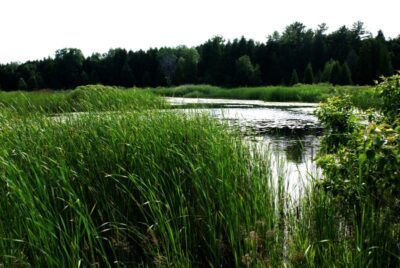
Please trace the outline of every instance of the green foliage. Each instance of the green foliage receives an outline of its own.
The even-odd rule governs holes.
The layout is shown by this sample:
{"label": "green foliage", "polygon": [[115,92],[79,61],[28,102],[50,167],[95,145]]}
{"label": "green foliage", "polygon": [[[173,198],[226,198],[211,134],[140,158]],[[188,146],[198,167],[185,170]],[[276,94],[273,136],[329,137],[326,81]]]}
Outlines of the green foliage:
{"label": "green foliage", "polygon": [[400,144],[398,138],[400,129],[398,125],[399,115],[399,107],[396,101],[400,95],[399,75],[384,79],[376,88],[377,93],[383,100],[381,108],[383,119],[372,115],[368,117],[368,126],[358,123],[350,100],[348,96],[331,98],[318,109],[317,115],[328,131],[322,142],[321,155],[319,163],[323,168],[331,189],[339,196],[346,196],[346,202],[356,202],[364,197],[377,203],[388,203],[387,199],[393,201],[392,205],[399,201],[394,197],[398,194],[396,189],[400,189],[397,180],[400,169]]}
{"label": "green foliage", "polygon": [[400,89],[399,76],[397,75],[388,78],[384,78],[382,82],[376,86],[377,93],[382,98],[381,115],[373,111],[363,118],[368,124],[360,123],[356,113],[351,107],[348,97],[329,99],[327,103],[322,105],[316,113],[323,123],[327,131],[323,139],[318,164],[323,170],[324,178],[321,184],[327,193],[335,199],[334,206],[340,207],[340,214],[346,224],[354,232],[366,229],[373,233],[364,234],[369,236],[370,243],[378,248],[396,253],[384,257],[378,254],[381,262],[372,262],[377,265],[391,266],[399,260],[398,253],[400,248],[393,243],[400,237],[400,229],[397,223],[400,219],[400,183],[399,179],[400,169],[400,134],[398,101]]}
{"label": "green foliage", "polygon": [[387,78],[383,78],[382,82],[376,85],[377,96],[383,100],[382,107],[381,105],[380,110],[386,118],[386,121],[393,124],[398,125],[400,122],[393,122],[399,118],[400,108],[400,74],[397,74]]}
{"label": "green foliage", "polygon": [[351,136],[356,126],[356,119],[353,113],[352,103],[348,94],[343,96],[337,96],[328,98],[327,103],[322,103],[316,113],[319,119],[323,124],[325,128],[329,130],[329,134],[323,139],[321,146],[321,152],[333,153],[337,152],[342,146],[347,144],[351,138]]}
{"label": "green foliage", "polygon": [[260,80],[259,67],[257,66],[254,67],[249,56],[247,55],[243,55],[236,60],[236,74],[237,84],[243,86],[251,86],[256,85],[260,83]]}
{"label": "green foliage", "polygon": [[81,50],[73,48],[65,48],[56,51],[55,59],[54,61],[55,77],[59,87],[64,88],[73,88],[81,84],[82,82],[80,77],[83,65],[85,59]]}
{"label": "green foliage", "polygon": [[176,64],[176,68],[174,72],[174,83],[178,85],[183,84],[192,83],[196,82],[197,78],[198,68],[198,64],[200,56],[197,50],[193,48],[188,48],[184,46],[177,48],[177,53],[178,59]]}

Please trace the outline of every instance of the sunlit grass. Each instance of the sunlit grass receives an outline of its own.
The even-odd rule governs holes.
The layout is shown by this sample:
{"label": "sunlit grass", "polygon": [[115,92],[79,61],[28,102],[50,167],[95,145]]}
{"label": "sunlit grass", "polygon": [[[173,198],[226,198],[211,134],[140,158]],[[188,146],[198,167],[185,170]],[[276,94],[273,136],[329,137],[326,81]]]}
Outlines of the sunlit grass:
{"label": "sunlit grass", "polygon": [[[158,261],[164,265],[217,264],[232,266],[240,266],[243,257],[254,245],[245,243],[245,238],[261,224],[264,231],[276,230],[268,167],[259,156],[243,143],[240,137],[206,116],[188,116],[172,113],[151,111],[142,113],[108,114],[104,116],[88,114],[77,117],[58,119],[39,116],[26,118],[4,118],[1,139],[2,149],[0,154],[1,196],[0,236],[1,262],[22,264],[27,263],[46,266],[66,266],[102,264],[111,265],[115,262],[128,265]],[[275,247],[270,246],[264,257],[276,261],[278,257]]]}
{"label": "sunlit grass", "polygon": [[157,108],[162,108],[166,103],[161,99],[148,92],[140,91],[136,89],[126,89],[115,87],[96,85],[90,85],[88,86],[81,86],[73,90],[67,91],[17,92],[0,92],[0,108],[5,109],[9,109],[21,114],[34,113],[57,113],[76,112],[99,111],[134,110],[139,110]]}
{"label": "sunlit grass", "polygon": [[[84,89],[73,102],[72,93],[3,93],[18,96],[14,103],[23,104],[19,109],[4,99],[0,117],[0,263],[6,267],[32,266],[39,267],[103,266],[164,267],[355,267],[396,266],[400,261],[399,233],[383,221],[385,211],[377,211],[368,206],[343,210],[340,201],[327,194],[311,173],[301,195],[293,199],[287,191],[284,163],[272,171],[270,152],[243,140],[240,133],[208,116],[153,109],[165,105],[158,98],[146,94],[141,100],[140,92],[117,89],[114,95]],[[138,102],[119,102],[120,94],[132,94]],[[61,111],[84,111],[89,113],[68,114]],[[49,105],[49,98],[54,98],[54,106]],[[280,174],[273,182],[272,173]],[[48,115],[59,112],[57,116]]]}

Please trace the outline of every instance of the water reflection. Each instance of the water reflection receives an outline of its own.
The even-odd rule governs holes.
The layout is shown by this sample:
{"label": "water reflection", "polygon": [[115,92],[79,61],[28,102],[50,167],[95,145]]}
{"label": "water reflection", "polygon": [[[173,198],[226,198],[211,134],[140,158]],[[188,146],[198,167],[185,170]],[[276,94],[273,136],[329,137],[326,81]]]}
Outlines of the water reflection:
{"label": "water reflection", "polygon": [[286,187],[292,196],[298,196],[306,182],[306,178],[311,174],[318,177],[320,173],[315,164],[315,159],[319,144],[320,136],[322,132],[321,126],[317,118],[313,113],[317,104],[303,103],[282,103],[255,101],[231,100],[199,99],[169,98],[166,100],[187,112],[197,112],[208,113],[215,117],[228,123],[233,126],[239,127],[250,142],[254,142],[264,150],[269,150],[273,176],[277,178],[280,176],[285,178],[287,183]]}
{"label": "water reflection", "polygon": [[288,144],[286,148],[284,149],[286,153],[286,158],[290,161],[296,164],[299,164],[304,162],[304,158],[305,154],[304,145],[302,141],[296,139],[289,143]]}

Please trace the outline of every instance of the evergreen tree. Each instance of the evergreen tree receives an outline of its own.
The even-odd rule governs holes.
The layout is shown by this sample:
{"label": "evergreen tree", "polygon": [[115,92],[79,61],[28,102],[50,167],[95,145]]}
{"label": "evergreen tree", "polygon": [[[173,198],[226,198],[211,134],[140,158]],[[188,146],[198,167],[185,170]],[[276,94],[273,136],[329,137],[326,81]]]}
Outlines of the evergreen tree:
{"label": "evergreen tree", "polygon": [[391,58],[392,66],[393,70],[400,70],[400,34],[397,38],[389,40],[388,43],[388,49],[391,56]]}
{"label": "evergreen tree", "polygon": [[357,81],[357,77],[356,76],[358,72],[358,62],[359,58],[355,50],[353,48],[349,53],[347,57],[345,62],[347,65],[351,74],[352,79],[350,80],[354,81]]}
{"label": "evergreen tree", "polygon": [[293,69],[292,72],[289,83],[290,86],[292,86],[299,83],[298,75],[296,69]]}
{"label": "evergreen tree", "polygon": [[135,81],[132,71],[128,63],[129,62],[125,62],[122,68],[120,76],[120,84],[125,87],[131,87],[134,85]]}
{"label": "evergreen tree", "polygon": [[80,75],[80,80],[82,85],[86,85],[90,83],[90,79],[86,72],[83,69]]}
{"label": "evergreen tree", "polygon": [[374,40],[370,39],[371,40],[366,40],[364,41],[360,50],[358,66],[359,74],[358,76],[359,80],[358,82],[363,85],[372,83],[375,77],[375,71],[376,66],[374,66],[374,56],[373,58],[374,50]]}
{"label": "evergreen tree", "polygon": [[321,74],[320,81],[321,82],[330,82],[331,78],[332,67],[333,67],[334,62],[331,58],[331,60],[325,63],[324,68]]}
{"label": "evergreen tree", "polygon": [[334,85],[338,85],[342,83],[342,69],[340,64],[338,61],[334,61],[332,67],[330,78],[329,82],[330,82]]}
{"label": "evergreen tree", "polygon": [[353,84],[352,79],[351,71],[347,63],[345,62],[342,66],[341,71],[342,69],[341,79],[341,83],[344,85],[351,85]]}
{"label": "evergreen tree", "polygon": [[170,86],[172,85],[173,74],[174,74],[176,66],[177,61],[177,57],[174,50],[169,48],[163,48],[158,51],[159,69],[161,73],[162,77],[161,83],[165,83],[165,85]]}
{"label": "evergreen tree", "polygon": [[314,76],[314,83],[317,84],[321,82],[321,75],[322,75],[321,71],[318,71]]}
{"label": "evergreen tree", "polygon": [[306,67],[304,74],[303,83],[308,84],[313,84],[314,82],[314,76],[312,66],[310,62]]}
{"label": "evergreen tree", "polygon": [[19,78],[18,83],[18,89],[21,90],[27,90],[28,88],[26,81],[25,82],[24,78],[20,77],[22,78]]}
{"label": "evergreen tree", "polygon": [[377,62],[378,66],[377,75],[381,75],[388,76],[392,74],[393,70],[391,60],[386,43],[386,41],[384,35],[382,31],[379,31],[378,34],[375,39],[376,40],[376,44],[377,56],[378,57]]}
{"label": "evergreen tree", "polygon": [[298,74],[303,83],[332,82],[336,84],[370,84],[381,75],[387,76],[400,68],[400,37],[388,41],[380,30],[375,38],[365,30],[362,22],[355,22],[350,30],[344,26],[327,35],[327,24],[320,24],[316,30],[307,29],[302,23],[296,22],[286,27],[282,34],[276,32],[269,36],[266,43],[257,43],[244,37],[227,42],[220,36],[214,37],[195,48],[180,47],[130,51],[119,48],[110,50],[104,54],[95,53],[86,59],[79,49],[70,48],[57,50],[54,58],[48,58],[38,61],[29,61],[23,64],[15,63],[0,65],[0,74],[1,88],[9,90],[17,90],[22,77],[28,89],[50,88],[54,89],[73,88],[78,85],[90,83],[100,83],[108,85],[143,86],[160,86],[189,83],[206,83],[224,86],[268,84],[294,84],[299,82]]}
{"label": "evergreen tree", "polygon": [[186,61],[183,57],[179,57],[178,61],[177,59],[176,67],[174,73],[174,79],[173,79],[175,84],[178,85],[184,84],[186,79],[185,74],[185,69]]}
{"label": "evergreen tree", "polygon": [[226,67],[223,61],[223,57],[225,48],[225,40],[220,36],[215,36],[202,45],[198,48],[200,56],[199,67],[199,72],[202,77],[203,82],[213,84],[221,85],[224,81]]}
{"label": "evergreen tree", "polygon": [[56,88],[73,88],[81,84],[80,77],[81,71],[82,73],[83,67],[84,57],[81,50],[73,48],[64,48],[66,49],[57,50],[55,59],[56,83]]}
{"label": "evergreen tree", "polygon": [[90,83],[92,84],[96,84],[101,83],[101,81],[97,71],[94,69],[93,69],[90,74],[89,79]]}
{"label": "evergreen tree", "polygon": [[28,78],[27,83],[27,88],[31,90],[34,90],[39,88],[39,82],[37,77],[36,74],[34,75],[32,75]]}
{"label": "evergreen tree", "polygon": [[151,86],[152,82],[152,80],[149,72],[147,71],[145,72],[144,72],[142,80],[143,86],[147,87]]}

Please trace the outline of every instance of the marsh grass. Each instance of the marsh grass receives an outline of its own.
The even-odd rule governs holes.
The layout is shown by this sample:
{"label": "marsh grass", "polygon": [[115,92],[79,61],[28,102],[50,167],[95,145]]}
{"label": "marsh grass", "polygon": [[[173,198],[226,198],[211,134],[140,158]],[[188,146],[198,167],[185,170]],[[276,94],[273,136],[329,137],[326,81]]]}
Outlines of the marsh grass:
{"label": "marsh grass", "polygon": [[37,113],[46,113],[50,114],[59,113],[77,112],[100,111],[137,110],[160,108],[165,106],[165,102],[161,99],[148,92],[140,91],[136,89],[125,89],[116,87],[97,85],[90,85],[86,86],[80,86],[73,90],[63,91],[17,92],[0,92],[0,108],[11,110],[20,114]]}
{"label": "marsh grass", "polygon": [[[294,199],[289,195],[284,162],[272,171],[271,152],[243,139],[238,131],[206,115],[196,115],[167,110],[159,111],[150,109],[164,104],[152,95],[134,105],[113,99],[119,92],[109,98],[85,88],[76,99],[67,104],[65,98],[73,99],[71,93],[11,93],[5,97],[15,102],[12,106],[3,99],[3,108],[0,113],[0,264],[6,267],[34,266],[39,267],[85,267],[89,266],[108,267],[341,267],[396,267],[400,262],[399,233],[395,224],[387,225],[388,218],[384,210],[378,211],[367,204],[343,211],[343,204],[324,191],[317,177],[309,176],[301,195]],[[88,113],[72,114],[65,113],[51,118],[47,114],[63,111],[84,111]],[[277,181],[273,180],[273,173],[278,174]],[[117,111],[101,113],[102,109]]]}
{"label": "marsh grass", "polygon": [[[86,114],[61,121],[39,115],[32,117],[2,117],[0,164],[1,191],[0,240],[0,262],[9,265],[59,266],[120,265],[136,266],[140,264],[162,266],[240,266],[243,262],[279,262],[280,256],[276,235],[277,225],[268,167],[262,157],[242,142],[241,137],[207,116],[186,116],[182,114],[149,111],[138,113],[110,114],[103,116]],[[269,232],[268,241],[264,236]]]}
{"label": "marsh grass", "polygon": [[313,180],[307,187],[300,201],[291,207],[293,211],[287,214],[286,220],[290,230],[287,243],[289,249],[288,258],[293,267],[397,267],[400,262],[399,233],[393,226],[393,222],[387,222],[386,211],[373,209],[372,205],[366,203],[360,207],[344,209],[343,204],[324,191],[317,180]]}
{"label": "marsh grass", "polygon": [[207,85],[186,85],[177,87],[165,88],[160,88],[146,89],[156,94],[164,96],[185,97],[208,98],[219,98],[240,99],[257,100],[287,102],[317,102],[324,101],[330,96],[337,95],[350,94],[354,96],[353,100],[356,105],[362,108],[369,108],[370,106],[379,105],[370,87],[352,86],[334,86],[327,84],[322,84],[308,85],[298,84],[292,87],[282,86],[250,87],[224,88]]}

